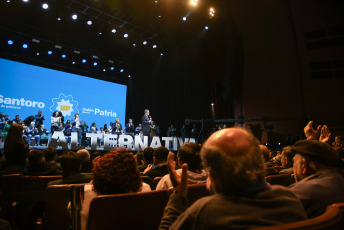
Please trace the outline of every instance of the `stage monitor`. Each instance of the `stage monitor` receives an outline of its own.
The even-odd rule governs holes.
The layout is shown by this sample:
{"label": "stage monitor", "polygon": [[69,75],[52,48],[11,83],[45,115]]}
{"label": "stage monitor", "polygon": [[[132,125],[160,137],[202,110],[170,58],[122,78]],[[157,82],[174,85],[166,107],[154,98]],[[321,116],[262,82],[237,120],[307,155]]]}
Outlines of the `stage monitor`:
{"label": "stage monitor", "polygon": [[61,111],[64,117],[65,122],[69,119],[73,120],[75,112],[79,114],[80,119],[90,127],[93,122],[97,124],[98,129],[106,123],[109,127],[110,122],[115,122],[118,117],[123,126],[125,122],[126,100],[126,94],[127,86],[64,72],[17,62],[3,59],[0,58],[0,112],[8,115],[10,120],[14,119],[17,114],[23,122],[25,118],[36,115],[40,109],[45,118],[43,123],[46,129],[50,131],[51,125],[51,118],[54,111]]}

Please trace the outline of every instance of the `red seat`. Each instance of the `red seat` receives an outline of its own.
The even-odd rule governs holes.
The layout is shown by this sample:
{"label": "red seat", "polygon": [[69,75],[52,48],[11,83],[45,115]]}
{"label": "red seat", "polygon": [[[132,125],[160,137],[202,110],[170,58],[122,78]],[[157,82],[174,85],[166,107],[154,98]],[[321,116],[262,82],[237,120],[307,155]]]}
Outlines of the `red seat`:
{"label": "red seat", "polygon": [[278,225],[266,227],[260,227],[253,230],[344,230],[344,203],[337,203],[328,206],[325,213],[320,216],[310,219],[296,222]]}
{"label": "red seat", "polygon": [[160,190],[158,191],[154,191],[143,193],[133,193],[98,196],[91,201],[87,226],[88,226],[87,230],[98,230],[100,229],[104,230],[123,229],[138,229],[142,230],[147,229],[158,229],[163,212],[168,200],[168,195],[166,190]]}
{"label": "red seat", "polygon": [[[72,220],[70,215],[67,210],[67,206],[70,201],[70,197],[65,197],[67,198],[62,198],[50,200],[45,201],[45,214],[44,225],[46,229],[53,230],[66,230],[68,226],[72,225]],[[81,185],[79,184],[65,184],[61,185],[51,185],[47,187],[47,191],[53,191],[70,190],[71,186],[77,185]]]}

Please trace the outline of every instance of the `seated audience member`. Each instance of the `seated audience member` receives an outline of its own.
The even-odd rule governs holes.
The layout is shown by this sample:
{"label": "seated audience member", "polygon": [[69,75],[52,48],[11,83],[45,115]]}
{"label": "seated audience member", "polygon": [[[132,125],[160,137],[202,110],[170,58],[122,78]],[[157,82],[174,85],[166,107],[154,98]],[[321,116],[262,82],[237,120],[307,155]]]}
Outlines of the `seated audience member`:
{"label": "seated audience member", "polygon": [[301,203],[294,194],[285,187],[276,185],[268,186],[264,180],[265,174],[263,157],[260,150],[258,140],[249,132],[243,129],[233,128],[221,130],[212,134],[204,144],[201,150],[201,157],[208,175],[207,188],[215,194],[199,199],[188,208],[186,196],[188,188],[187,185],[187,164],[183,164],[182,169],[182,176],[178,175],[175,170],[174,154],[170,152],[168,159],[171,180],[175,189],[168,202],[159,229],[249,229],[263,226],[274,225],[302,220],[306,218],[306,214]]}
{"label": "seated audience member", "polygon": [[43,124],[41,125],[40,126],[38,130],[38,135],[40,135],[40,144],[43,145],[41,144],[46,144],[48,143],[49,135],[49,131],[46,130]]}
{"label": "seated audience member", "polygon": [[335,140],[332,144],[333,147],[336,148],[343,148],[342,141],[342,137],[341,136],[337,136],[336,135]]}
{"label": "seated audience member", "polygon": [[74,152],[72,151],[68,151],[60,156],[59,158],[60,164],[61,162],[62,172],[63,178],[59,180],[49,182],[48,185],[70,184],[87,183],[89,183],[92,179],[90,174],[81,174],[80,171],[82,166],[81,165],[81,160],[79,156]]}
{"label": "seated audience member", "polygon": [[28,151],[28,146],[27,146],[22,138],[23,128],[23,126],[14,124],[9,127],[8,134],[6,134],[6,137],[4,145],[4,154],[6,161],[4,170],[6,174],[18,173],[22,173],[25,169],[26,159]]}
{"label": "seated audience member", "polygon": [[45,159],[43,151],[36,149],[31,149],[28,155],[29,163],[29,165],[28,165],[23,173],[25,175],[35,176],[39,176],[56,175],[61,173],[55,168],[46,167],[45,163]]}
{"label": "seated audience member", "polygon": [[85,185],[84,192],[84,199],[81,212],[81,229],[85,230],[86,228],[90,204],[92,199],[98,195],[103,195],[127,193],[138,192],[146,192],[150,191],[150,186],[142,182],[137,166],[135,158],[133,153],[126,149],[114,149],[97,160],[92,170],[93,176],[92,184]]}
{"label": "seated audience member", "polygon": [[143,155],[143,154],[140,150],[135,154],[137,155],[135,155],[138,167],[143,164],[144,164]]}
{"label": "seated audience member", "polygon": [[38,130],[35,126],[35,122],[31,122],[30,125],[31,126],[27,128],[28,143],[30,146],[32,138],[34,138],[36,141],[36,145],[40,145],[40,135],[38,134]]}
{"label": "seated audience member", "polygon": [[154,149],[150,147],[146,147],[143,152],[143,159],[144,163],[138,166],[139,171],[142,172],[146,169],[148,165],[151,165],[153,169],[154,167],[153,161],[154,153]]}
{"label": "seated audience member", "polygon": [[341,174],[335,166],[338,161],[338,155],[336,151],[330,147],[327,143],[323,143],[316,140],[301,140],[294,144],[292,147],[296,153],[294,159],[294,175],[296,182],[290,186],[290,190],[295,193],[297,197],[301,200],[309,218],[312,218],[320,215],[325,212],[327,206],[333,204],[333,203],[344,202],[344,179],[343,174]]}
{"label": "seated audience member", "polygon": [[90,161],[93,162],[93,160],[99,156],[101,156],[101,152],[99,151],[95,151],[91,154],[91,158]]}
{"label": "seated audience member", "polygon": [[[178,160],[177,162],[180,167],[185,163],[188,164],[187,179],[188,184],[205,184],[207,180],[207,176],[205,171],[201,169],[200,146],[194,143],[185,143],[179,148],[178,155]],[[169,174],[167,174],[160,180],[155,190],[168,189],[173,187]],[[183,169],[179,169],[175,171],[179,175],[181,175]]]}
{"label": "seated audience member", "polygon": [[162,177],[168,174],[167,163],[166,164],[168,153],[168,149],[163,146],[159,146],[154,152],[153,163],[154,161],[154,167],[153,169],[152,165],[148,165],[144,172],[143,176],[148,176],[153,179],[156,177]]}
{"label": "seated audience member", "polygon": [[289,146],[282,148],[282,152],[281,157],[282,155],[281,162],[282,168],[279,172],[279,174],[293,174],[293,160],[295,153],[295,151]]}
{"label": "seated audience member", "polygon": [[76,152],[79,157],[80,157],[82,165],[81,172],[82,173],[90,173],[92,169],[93,166],[91,161],[90,160],[90,154],[88,150],[84,149],[81,149]]}
{"label": "seated audience member", "polygon": [[[13,123],[13,121],[9,121],[11,120],[7,121],[4,125],[4,126],[1,137],[3,141],[5,140],[8,134],[10,128]],[[23,131],[22,134],[23,136]]]}
{"label": "seated audience member", "polygon": [[51,147],[43,150],[44,155],[45,159],[45,164],[47,168],[50,168],[55,169],[59,172],[62,173],[62,171],[61,164],[56,162],[57,158],[57,150],[55,148]]}

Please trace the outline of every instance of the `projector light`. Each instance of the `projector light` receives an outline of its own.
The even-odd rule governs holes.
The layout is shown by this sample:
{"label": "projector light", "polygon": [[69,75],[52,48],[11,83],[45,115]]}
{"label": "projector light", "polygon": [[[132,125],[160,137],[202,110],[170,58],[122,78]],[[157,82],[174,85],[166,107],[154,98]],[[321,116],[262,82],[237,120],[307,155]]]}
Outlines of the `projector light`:
{"label": "projector light", "polygon": [[82,63],[86,63],[86,59],[84,59],[83,58]]}
{"label": "projector light", "polygon": [[124,69],[121,69],[120,72],[123,73],[124,71]]}
{"label": "projector light", "polygon": [[153,48],[157,48],[157,46],[155,45],[153,45]]}
{"label": "projector light", "polygon": [[128,34],[124,34],[124,38],[127,38],[128,36]]}
{"label": "projector light", "polygon": [[48,10],[49,6],[47,3],[43,3],[42,6],[42,8],[46,10],[47,8]]}
{"label": "projector light", "polygon": [[145,41],[144,40],[143,45],[146,45],[147,43],[147,41]]}
{"label": "projector light", "polygon": [[25,49],[29,47],[28,46],[27,44],[23,44],[23,46],[21,46]]}
{"label": "projector light", "polygon": [[75,20],[78,18],[77,14],[73,14],[75,15],[72,15],[72,19]]}
{"label": "projector light", "polygon": [[185,20],[186,22],[187,18],[185,16],[182,18],[184,22]]}
{"label": "projector light", "polygon": [[94,62],[93,65],[96,66],[99,64],[96,62]]}
{"label": "projector light", "polygon": [[89,25],[92,25],[92,21],[88,20],[90,21],[87,21],[88,26]]}
{"label": "projector light", "polygon": [[66,55],[64,54],[63,53],[62,58],[66,58]]}
{"label": "projector light", "polygon": [[52,51],[48,51],[48,55],[51,55],[52,53]]}
{"label": "projector light", "polygon": [[12,40],[8,40],[8,45],[12,45],[13,43],[13,41]]}
{"label": "projector light", "polygon": [[116,29],[112,29],[111,31],[112,33],[116,33]]}

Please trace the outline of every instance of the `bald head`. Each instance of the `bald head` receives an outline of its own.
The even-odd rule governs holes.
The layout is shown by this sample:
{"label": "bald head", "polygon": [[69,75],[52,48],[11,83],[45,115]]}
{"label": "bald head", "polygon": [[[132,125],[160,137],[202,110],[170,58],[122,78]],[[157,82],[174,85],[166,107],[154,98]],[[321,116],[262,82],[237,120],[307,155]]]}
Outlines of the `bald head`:
{"label": "bald head", "polygon": [[209,174],[212,181],[215,185],[216,192],[223,192],[235,189],[239,191],[251,186],[265,179],[263,160],[258,140],[249,132],[247,130],[235,128],[231,128],[229,129],[224,129],[217,132],[210,136],[203,146],[201,152],[201,156],[204,163],[205,167]]}

